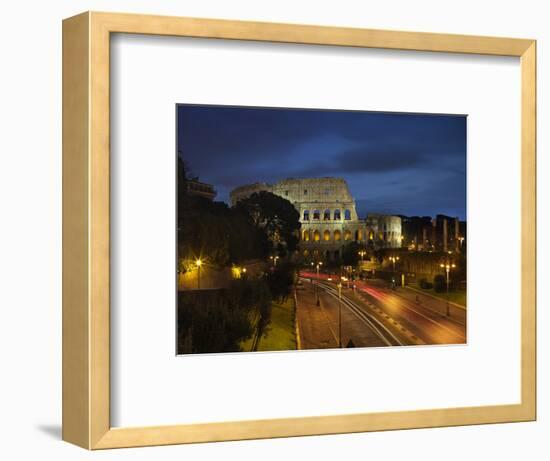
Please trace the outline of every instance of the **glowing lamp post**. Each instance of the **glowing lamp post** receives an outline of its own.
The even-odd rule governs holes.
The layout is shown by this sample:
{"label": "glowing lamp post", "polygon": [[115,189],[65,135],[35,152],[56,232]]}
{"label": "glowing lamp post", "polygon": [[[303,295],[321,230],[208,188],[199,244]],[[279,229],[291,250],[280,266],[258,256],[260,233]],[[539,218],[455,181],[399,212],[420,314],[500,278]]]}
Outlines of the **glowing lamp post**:
{"label": "glowing lamp post", "polygon": [[320,275],[319,273],[320,267],[321,266],[324,264],[322,262],[318,262],[316,266],[317,276],[318,279]]}
{"label": "glowing lamp post", "polygon": [[362,263],[364,259],[363,259],[366,254],[366,251],[362,250],[357,253],[361,256],[361,261]]}
{"label": "glowing lamp post", "polygon": [[[320,306],[320,301],[317,284],[315,285],[316,301],[316,305],[319,306]],[[320,265],[321,267],[323,263],[322,262],[318,262],[316,266],[317,278],[318,280],[320,276],[319,275]]]}
{"label": "glowing lamp post", "polygon": [[198,271],[197,277],[198,289],[200,289],[200,283],[201,269],[202,263],[201,259],[197,259],[196,262],[196,264]]}
{"label": "glowing lamp post", "polygon": [[277,265],[277,261],[279,258],[279,256],[270,256],[271,261],[272,259],[273,267],[276,267]]}
{"label": "glowing lamp post", "polygon": [[399,261],[399,256],[392,256],[388,259],[393,262],[393,272],[395,272],[396,268],[396,262]]}
{"label": "glowing lamp post", "polygon": [[338,289],[339,309],[339,348],[342,348],[342,319],[341,314],[342,308],[342,304],[341,293],[342,285],[341,281],[338,285]]}
{"label": "glowing lamp post", "polygon": [[445,264],[440,264],[441,268],[445,269],[446,275],[446,293],[447,297],[446,316],[450,316],[449,294],[450,274],[450,270],[456,268],[456,265],[453,263],[447,263]]}

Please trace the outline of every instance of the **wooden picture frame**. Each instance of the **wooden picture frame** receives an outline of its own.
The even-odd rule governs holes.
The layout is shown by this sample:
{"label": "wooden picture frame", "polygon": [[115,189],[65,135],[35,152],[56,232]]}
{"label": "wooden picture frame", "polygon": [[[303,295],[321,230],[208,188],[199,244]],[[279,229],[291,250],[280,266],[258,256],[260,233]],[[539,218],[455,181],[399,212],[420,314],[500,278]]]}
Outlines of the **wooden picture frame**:
{"label": "wooden picture frame", "polygon": [[[86,12],[63,21],[63,439],[87,449],[98,449],[261,438],[313,435],[504,422],[531,421],[536,418],[536,179],[536,42],[532,40],[266,23],[90,12]],[[109,121],[110,37],[112,33],[148,34],[341,46],[507,56],[519,57],[521,61],[521,233],[521,404],[279,419],[149,427],[111,428],[110,421],[110,201]]]}

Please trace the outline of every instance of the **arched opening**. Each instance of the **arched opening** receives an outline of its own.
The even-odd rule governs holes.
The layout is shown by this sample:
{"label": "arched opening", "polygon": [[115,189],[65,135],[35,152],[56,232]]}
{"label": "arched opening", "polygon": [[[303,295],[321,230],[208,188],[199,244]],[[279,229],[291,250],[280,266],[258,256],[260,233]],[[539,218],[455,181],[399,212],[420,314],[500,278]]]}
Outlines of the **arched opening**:
{"label": "arched opening", "polygon": [[307,242],[308,241],[310,240],[310,234],[309,230],[304,230],[302,236],[302,240]]}
{"label": "arched opening", "polygon": [[369,233],[369,240],[374,240],[374,233],[375,232],[371,231]]}
{"label": "arched opening", "polygon": [[320,218],[320,211],[318,210],[314,210],[313,213],[313,220],[319,220]]}
{"label": "arched opening", "polygon": [[317,230],[315,230],[313,234],[313,239],[315,242],[319,242],[320,240],[320,232]]}
{"label": "arched opening", "polygon": [[330,211],[331,210],[327,209],[324,211],[324,215],[323,220],[327,221],[331,219],[330,215]]}
{"label": "arched opening", "polygon": [[361,229],[357,229],[355,233],[355,240],[358,241],[362,241],[363,239],[363,233]]}
{"label": "arched opening", "polygon": [[339,230],[335,230],[334,233],[334,240],[336,241],[340,241],[341,239],[341,231]]}
{"label": "arched opening", "polygon": [[323,240],[326,241],[330,241],[330,232],[329,230],[325,230],[323,234]]}
{"label": "arched opening", "polygon": [[305,249],[303,252],[303,255],[306,259],[309,255],[309,250]]}
{"label": "arched opening", "polygon": [[352,235],[350,230],[346,230],[344,233],[344,240],[347,241],[351,240]]}
{"label": "arched opening", "polygon": [[330,251],[328,250],[326,250],[325,255],[326,259],[329,260],[330,258]]}
{"label": "arched opening", "polygon": [[341,220],[341,214],[339,209],[336,209],[334,212],[334,220]]}
{"label": "arched opening", "polygon": [[303,215],[303,220],[305,221],[309,221],[310,217],[310,213],[309,210],[304,210]]}
{"label": "arched opening", "polygon": [[347,220],[351,220],[351,211],[348,209],[346,209],[344,213],[344,219]]}

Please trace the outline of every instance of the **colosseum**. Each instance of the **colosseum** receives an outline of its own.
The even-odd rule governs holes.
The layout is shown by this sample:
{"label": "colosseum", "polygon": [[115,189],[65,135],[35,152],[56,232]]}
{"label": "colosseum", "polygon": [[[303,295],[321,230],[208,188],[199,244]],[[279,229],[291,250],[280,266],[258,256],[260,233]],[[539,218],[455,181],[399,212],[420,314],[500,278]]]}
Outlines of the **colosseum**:
{"label": "colosseum", "polygon": [[286,179],[274,184],[258,183],[241,186],[230,192],[231,206],[256,192],[267,191],[284,198],[291,202],[300,214],[301,230],[300,252],[305,257],[320,257],[331,259],[341,256],[343,246],[352,241],[363,243],[372,249],[401,247],[401,217],[369,213],[363,220],[358,216],[354,199],[345,180],[341,178],[324,177],[322,178]]}

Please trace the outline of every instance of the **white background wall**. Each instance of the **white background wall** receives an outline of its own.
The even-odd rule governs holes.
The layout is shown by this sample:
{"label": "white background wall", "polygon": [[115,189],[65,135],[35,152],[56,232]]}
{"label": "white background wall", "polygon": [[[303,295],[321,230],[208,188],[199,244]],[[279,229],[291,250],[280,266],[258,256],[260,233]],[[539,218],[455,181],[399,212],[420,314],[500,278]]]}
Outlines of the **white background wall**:
{"label": "white background wall", "polygon": [[[0,384],[0,452],[5,459],[153,459],[290,459],[299,458],[324,460],[348,457],[417,460],[515,459],[546,460],[550,453],[547,439],[550,428],[549,378],[550,340],[546,333],[550,327],[549,296],[544,285],[548,277],[549,241],[545,236],[549,218],[543,212],[548,209],[550,162],[548,155],[550,114],[545,99],[549,76],[550,56],[545,45],[550,41],[549,16],[543,1],[472,1],[450,2],[419,0],[413,1],[328,1],[270,0],[259,2],[242,0],[134,1],[129,0],[50,2],[22,0],[3,4],[1,20],[0,131],[0,316],[1,373]],[[89,453],[60,441],[61,381],[61,19],[88,9],[255,20],[534,38],[538,40],[539,125],[539,219],[539,297],[538,301],[539,359],[539,420],[535,423],[511,424],[212,444],[124,450]]]}

